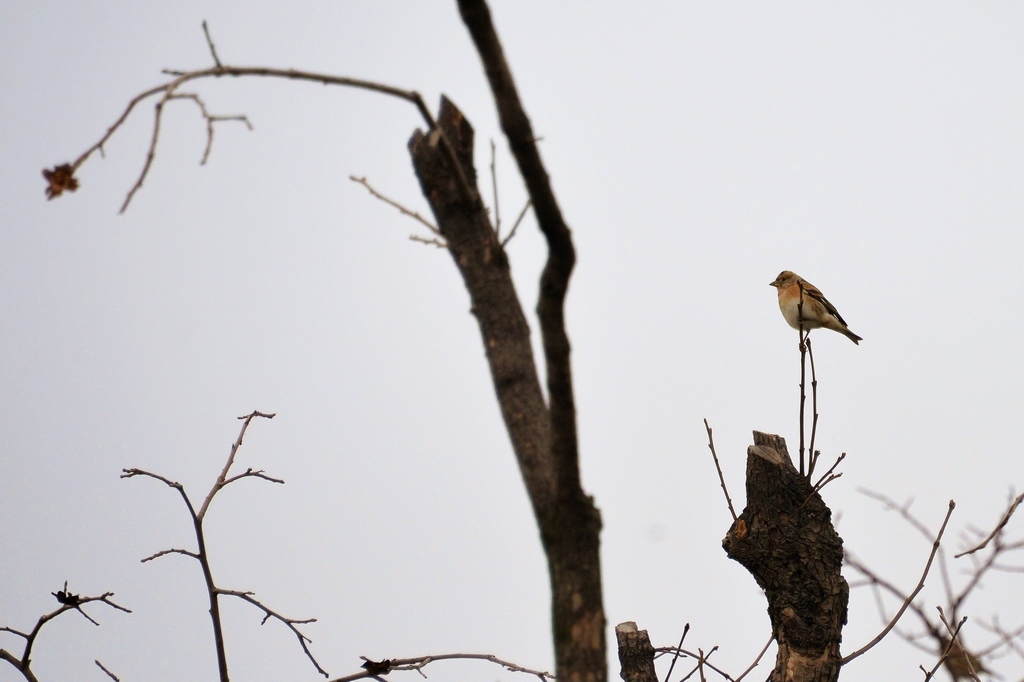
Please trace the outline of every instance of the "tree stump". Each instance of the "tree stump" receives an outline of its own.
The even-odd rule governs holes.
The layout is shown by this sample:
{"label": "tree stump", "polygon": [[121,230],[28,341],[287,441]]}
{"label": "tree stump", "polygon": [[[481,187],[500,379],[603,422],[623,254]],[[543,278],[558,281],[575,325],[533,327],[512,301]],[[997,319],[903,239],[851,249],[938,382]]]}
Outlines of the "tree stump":
{"label": "tree stump", "polygon": [[768,682],[832,682],[838,679],[841,661],[840,646],[842,628],[847,619],[849,587],[842,575],[842,540],[831,523],[831,512],[811,485],[794,467],[782,437],[754,431],[754,445],[748,448],[746,478],[747,506],[725,536],[723,546],[728,556],[746,568],[766,594],[773,635],[778,645],[777,662]]}

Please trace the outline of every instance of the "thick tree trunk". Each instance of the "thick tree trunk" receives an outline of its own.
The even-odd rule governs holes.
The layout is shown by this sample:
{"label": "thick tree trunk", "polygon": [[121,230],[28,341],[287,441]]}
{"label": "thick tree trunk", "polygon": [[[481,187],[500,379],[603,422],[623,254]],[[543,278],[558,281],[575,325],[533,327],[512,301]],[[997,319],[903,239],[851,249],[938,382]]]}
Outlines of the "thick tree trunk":
{"label": "thick tree trunk", "polygon": [[842,562],[842,541],[831,523],[831,512],[805,478],[798,473],[792,463],[783,438],[754,431],[755,445],[747,449],[747,507],[729,530],[722,544],[727,554],[748,569],[765,593],[774,636],[778,645],[777,663],[769,681],[774,682],[833,682],[838,679],[841,658],[839,649],[842,627],[846,622],[849,586],[840,573]]}
{"label": "thick tree trunk", "polygon": [[[513,284],[507,256],[496,236],[479,195],[473,163],[473,129],[461,113],[449,100],[443,98],[435,132],[415,132],[409,144],[415,172],[470,295],[471,311],[478,321],[500,408],[536,518],[548,562],[552,596],[552,618],[558,680],[565,682],[607,682],[607,668],[599,548],[600,514],[580,485],[568,342],[561,313],[573,256],[568,229],[563,226],[561,247],[568,243],[570,266],[564,268],[566,255],[548,240],[552,254],[542,280],[539,309],[547,365],[550,406],[545,403],[530,342],[530,330]],[[457,158],[462,173],[450,167],[449,158]]]}

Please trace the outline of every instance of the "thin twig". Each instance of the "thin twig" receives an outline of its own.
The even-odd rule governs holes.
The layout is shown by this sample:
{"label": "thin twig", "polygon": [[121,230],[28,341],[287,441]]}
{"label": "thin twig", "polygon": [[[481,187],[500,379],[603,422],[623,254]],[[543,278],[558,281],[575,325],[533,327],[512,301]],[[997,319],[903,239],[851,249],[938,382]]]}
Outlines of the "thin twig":
{"label": "thin twig", "polygon": [[991,624],[986,624],[978,620],[978,626],[1000,636],[1001,640],[978,652],[978,657],[980,658],[993,653],[1001,647],[1006,646],[1009,651],[1015,654],[1024,661],[1024,649],[1013,641],[1024,633],[1024,626],[1021,626],[1014,630],[1009,632],[1002,628],[998,621],[998,616],[994,616]]}
{"label": "thin twig", "polygon": [[119,678],[112,672],[107,668],[98,660],[94,660],[95,665],[97,666],[115,682],[120,682]]}
{"label": "thin twig", "polygon": [[362,656],[364,671],[333,679],[331,682],[352,682],[356,680],[371,678],[378,678],[382,675],[395,670],[414,670],[422,673],[420,669],[433,662],[443,660],[483,660],[499,665],[511,672],[521,672],[538,677],[541,682],[549,682],[555,679],[552,673],[525,668],[516,664],[500,659],[493,655],[485,654],[451,653],[400,659],[384,659],[380,661],[374,661]]}
{"label": "thin twig", "polygon": [[[850,553],[844,550],[844,563],[859,571],[868,578],[872,586],[884,589],[901,601],[906,602],[908,596],[890,582],[882,578],[861,563]],[[919,617],[929,631],[933,633],[936,629],[922,608],[911,600],[909,608]],[[884,609],[879,601],[878,606],[883,623],[889,622],[890,618],[884,614]]]}
{"label": "thin twig", "polygon": [[964,617],[955,628],[953,632],[952,637],[941,653],[933,668],[929,672],[920,666],[921,670],[925,673],[925,682],[932,679],[939,668],[947,659],[961,628],[962,628],[966,621]]}
{"label": "thin twig", "polygon": [[273,413],[263,413],[256,410],[249,414],[238,418],[243,421],[240,431],[230,450],[229,457],[216,481],[206,497],[196,517],[201,522],[204,518],[207,511],[215,495],[227,485],[235,480],[248,476],[254,476],[275,482],[282,483],[284,482],[257,474],[262,474],[262,472],[253,473],[251,469],[245,474],[228,479],[227,474],[234,462],[235,456],[243,441],[246,432],[253,419],[257,417],[272,419],[277,415]]}
{"label": "thin twig", "polygon": [[807,347],[806,342],[809,336],[809,329],[805,335],[803,324],[803,310],[804,292],[803,283],[798,281],[799,294],[798,305],[798,318],[799,326],[798,330],[800,358],[801,365],[800,374],[799,432],[799,472],[802,477],[805,473],[805,413],[806,391],[806,359]]}
{"label": "thin twig", "polygon": [[159,551],[141,560],[141,563],[145,563],[170,554],[179,554],[196,559],[200,559],[199,555],[193,552],[183,549],[173,548]]}
{"label": "thin twig", "polygon": [[[842,476],[841,472],[837,474],[832,473],[841,461],[845,459],[846,453],[842,453],[830,468],[822,476],[816,484],[812,487],[812,491],[798,509],[798,511],[817,493],[826,485],[832,481],[837,479]],[[808,478],[810,477],[813,467],[808,471]]]}
{"label": "thin twig", "polygon": [[807,479],[811,480],[820,453],[815,450],[816,430],[819,416],[817,405],[817,383],[812,344],[810,343],[809,334],[806,337],[805,342],[810,363],[811,373],[812,401],[812,420],[810,440],[808,450],[808,464]]}
{"label": "thin twig", "polygon": [[680,654],[679,649],[681,649],[687,634],[690,628],[690,624],[686,622],[680,640],[677,646],[677,650],[674,655],[665,678],[665,682],[669,682],[676,663]]}
{"label": "thin twig", "polygon": [[[955,628],[948,621],[942,608],[937,606],[940,620],[950,635],[950,642],[940,660],[945,662],[948,669],[964,669],[974,682],[981,682],[976,669],[969,653],[962,643],[957,641],[960,631],[967,621],[967,616],[961,618]],[[960,657],[960,661],[953,663],[953,657]],[[959,678],[958,674],[954,674],[954,678]]]}
{"label": "thin twig", "polygon": [[272,618],[282,623],[291,630],[298,640],[303,651],[319,673],[325,677],[329,677],[328,673],[321,667],[307,646],[312,640],[300,631],[296,626],[316,622],[316,618],[298,619],[288,618],[277,613],[255,598],[252,592],[218,589],[217,594],[237,597],[251,604],[264,612],[264,617],[260,625],[265,623]]}
{"label": "thin twig", "polygon": [[866,496],[881,502],[888,510],[897,511],[911,526],[917,530],[930,542],[934,542],[936,538],[934,534],[919,520],[910,513],[910,507],[913,502],[913,498],[910,498],[902,505],[897,504],[894,500],[883,494],[864,488],[858,488],[858,492]]}
{"label": "thin twig", "polygon": [[894,627],[913,601],[923,588],[935,556],[938,551],[941,539],[951,515],[955,507],[955,502],[950,500],[946,514],[939,531],[933,543],[932,549],[921,577],[917,586],[906,599],[889,624],[873,639],[864,646],[841,660],[841,665],[844,665],[868,651],[884,638]]}
{"label": "thin twig", "polygon": [[226,479],[221,487],[225,487],[229,484],[241,479],[249,477],[258,478],[270,482],[280,484],[285,484],[284,480],[275,478],[268,475],[262,470],[255,470],[248,468],[245,472],[230,477]]}
{"label": "thin twig", "polygon": [[[734,678],[724,671],[710,663],[707,659],[720,648],[716,644],[705,656],[699,648],[697,653],[686,649],[677,649],[681,654],[692,658],[700,662],[705,666],[717,674],[723,677],[726,682],[737,682]],[[655,658],[669,653],[674,654],[677,650],[675,647],[659,647],[655,649]],[[684,682],[697,671],[696,667],[690,673],[679,680],[678,682]]]}
{"label": "thin twig", "polygon": [[120,478],[125,479],[139,476],[152,478],[160,481],[178,492],[190,514],[194,522],[196,519],[196,513],[190,499],[184,489],[183,485],[179,482],[173,481],[161,475],[135,468],[123,469]]}
{"label": "thin twig", "polygon": [[708,437],[708,446],[711,451],[718,475],[720,480],[720,484],[724,492],[728,507],[734,521],[736,521],[738,517],[735,511],[724,480],[724,476],[714,447],[712,430],[706,418],[705,417],[704,422]]}
{"label": "thin twig", "polygon": [[496,175],[496,150],[493,138],[490,141],[491,158],[490,169],[492,184],[492,190],[494,210],[494,230],[496,238],[500,241],[500,213],[498,199],[498,193]]}
{"label": "thin twig", "polygon": [[204,18],[202,25],[203,30],[206,40],[208,46],[215,64],[218,67],[223,67],[218,56],[208,28],[207,22]]}
{"label": "thin twig", "polygon": [[507,236],[499,242],[503,248],[509,243],[509,242],[515,234],[519,226],[532,204],[532,199],[527,199],[527,200],[519,214],[511,230]]}
{"label": "thin twig", "polygon": [[214,123],[224,121],[238,121],[244,123],[248,130],[252,131],[254,128],[246,115],[234,115],[230,116],[218,115],[211,115],[208,111],[204,103],[197,94],[191,93],[178,93],[165,98],[168,100],[185,99],[193,101],[198,106],[207,126],[207,140],[204,152],[201,158],[200,165],[205,165],[211,153],[214,135]]}
{"label": "thin twig", "polygon": [[973,548],[954,555],[954,558],[959,558],[966,555],[974,553],[986,547],[992,539],[994,539],[1003,529],[1007,524],[1013,514],[1024,499],[1024,492],[1022,494],[1012,499],[1007,510],[997,525],[985,539],[979,544]]}
{"label": "thin twig", "polygon": [[432,245],[443,249],[448,247],[446,242],[437,238],[429,238],[416,235],[410,235],[409,240],[425,244],[426,245]]}
{"label": "thin twig", "polygon": [[960,593],[950,602],[951,617],[956,618],[959,614],[959,608],[973,590],[979,585],[981,580],[984,575],[994,564],[997,558],[1000,554],[999,540],[993,549],[992,554],[983,562],[975,567],[970,580]]}
{"label": "thin twig", "polygon": [[[442,239],[441,230],[434,224],[415,211],[407,208],[392,199],[386,197],[377,191],[369,182],[366,177],[357,177],[349,174],[348,179],[367,188],[367,191],[375,198],[397,209],[402,215],[406,215],[415,220]],[[422,238],[416,241],[427,241]]]}

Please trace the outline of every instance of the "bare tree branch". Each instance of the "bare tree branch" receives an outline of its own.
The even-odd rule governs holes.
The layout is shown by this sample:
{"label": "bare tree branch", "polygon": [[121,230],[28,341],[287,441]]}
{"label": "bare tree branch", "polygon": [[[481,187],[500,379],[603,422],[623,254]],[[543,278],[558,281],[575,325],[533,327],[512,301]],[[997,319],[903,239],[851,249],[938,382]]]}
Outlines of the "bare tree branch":
{"label": "bare tree branch", "polygon": [[933,678],[939,667],[943,665],[947,660],[958,635],[960,630],[967,621],[964,617],[952,631],[952,637],[944,648],[934,666],[930,671],[926,670],[921,665],[920,669],[925,673],[925,682],[927,682]]}
{"label": "bare tree branch", "polygon": [[[164,103],[174,99],[191,99],[199,106],[207,124],[207,144],[203,159],[204,164],[210,152],[213,134],[213,123],[224,120],[240,120],[252,129],[249,121],[243,116],[211,116],[198,96],[178,94],[178,90],[186,83],[207,78],[238,77],[263,77],[280,78],[362,89],[397,98],[412,103],[426,122],[431,131],[436,131],[436,122],[418,92],[365,80],[291,69],[227,66],[221,64],[204,21],[204,33],[215,64],[212,68],[189,71],[164,70],[173,79],[140,93],[130,101],[121,115],[98,141],[84,152],[72,163],[61,164],[42,172],[48,183],[47,196],[52,199],[67,191],[75,191],[79,184],[73,173],[95,152],[103,152],[104,145],[124,123],[138,104],[156,95],[162,95],[155,105],[155,117],[150,143],[142,170],[128,193],[119,213],[124,213],[135,193],[141,188],[155,157]],[[440,145],[463,196],[471,200],[475,197],[448,140],[440,134]]]}
{"label": "bare tree branch", "polygon": [[690,624],[686,622],[680,640],[676,648],[677,649],[670,664],[668,672],[666,674],[664,682],[669,682],[676,663],[681,652],[680,650],[690,629]]}
{"label": "bare tree branch", "polygon": [[[407,208],[392,199],[384,196],[372,186],[366,177],[357,177],[349,174],[348,179],[367,188],[367,191],[376,199],[378,199],[386,204],[395,208],[403,215],[409,216],[431,231],[435,235],[443,240],[441,236],[441,230],[437,229],[437,225],[431,222],[415,211]],[[428,242],[422,238],[415,241],[421,241],[431,244],[435,242]]]}
{"label": "bare tree branch", "polygon": [[417,235],[410,235],[409,240],[421,243],[427,245],[432,245],[441,248],[447,248],[447,244],[443,239],[433,238],[428,238]]}
{"label": "bare tree branch", "polygon": [[955,555],[954,558],[959,558],[963,556],[977,552],[983,549],[995,538],[1001,533],[1018,507],[1024,499],[1024,492],[1020,495],[1011,499],[1009,506],[999,522],[993,529],[989,535],[985,537],[981,543],[970,549]]}
{"label": "bare tree branch", "polygon": [[706,418],[705,417],[704,423],[708,437],[708,445],[713,457],[714,462],[723,492],[727,501],[727,505],[734,522],[738,519],[730,498],[714,445],[713,440],[713,433]]}
{"label": "bare tree branch", "polygon": [[431,663],[444,660],[479,660],[492,662],[511,672],[520,672],[535,676],[542,682],[552,682],[556,679],[551,673],[522,667],[516,664],[500,659],[493,655],[487,654],[450,653],[409,658],[383,659],[377,662],[362,656],[364,671],[334,679],[329,682],[352,682],[363,679],[372,678],[377,678],[392,671],[405,671],[414,670],[418,672]]}
{"label": "bare tree branch", "polygon": [[[242,443],[247,429],[254,418],[258,417],[272,419],[277,415],[272,413],[262,413],[254,410],[251,414],[237,418],[243,421],[239,434],[230,451],[229,457],[216,482],[207,495],[196,517],[201,523],[216,493],[233,481],[248,475],[256,475],[250,472],[227,480],[227,474],[233,464],[236,454]],[[284,483],[275,479],[267,479],[275,482]]]}
{"label": "bare tree branch", "polygon": [[506,237],[499,242],[503,248],[509,243],[516,233],[519,226],[532,204],[532,199],[527,199],[527,200],[514,223],[512,228]]}
{"label": "bare tree branch", "polygon": [[910,513],[910,508],[913,502],[913,498],[909,498],[904,504],[900,505],[891,498],[883,494],[864,488],[857,488],[858,492],[868,497],[876,500],[882,503],[887,510],[897,511],[911,526],[917,530],[930,542],[934,542],[936,539],[935,534],[926,527],[923,523]]}
{"label": "bare tree branch", "polygon": [[170,554],[181,554],[198,560],[200,558],[198,554],[184,549],[174,548],[159,551],[142,559],[140,563],[145,563]]}
{"label": "bare tree branch", "polygon": [[106,592],[98,596],[84,596],[69,592],[66,580],[64,587],[53,595],[61,605],[58,609],[39,617],[33,629],[28,633],[6,626],[0,627],[0,631],[7,632],[18,636],[25,640],[24,649],[20,657],[4,649],[0,649],[0,659],[8,662],[29,682],[37,682],[37,678],[31,668],[32,656],[32,650],[44,625],[66,612],[71,611],[76,611],[92,624],[98,626],[98,622],[87,614],[81,607],[89,603],[98,602],[125,613],[132,613],[131,610],[112,601],[113,592]]}
{"label": "bare tree branch", "polygon": [[156,479],[177,490],[183,499],[191,515],[198,551],[194,552],[177,548],[162,550],[141,560],[145,562],[170,554],[179,554],[196,559],[199,563],[204,577],[210,606],[209,611],[212,623],[220,682],[228,682],[228,670],[224,636],[220,613],[219,596],[224,595],[238,597],[260,608],[265,613],[264,622],[272,617],[285,624],[296,636],[304,652],[319,673],[326,677],[330,676],[320,666],[306,645],[311,641],[296,628],[297,624],[312,623],[315,619],[298,620],[286,618],[271,610],[253,597],[253,593],[229,590],[217,587],[214,581],[207,551],[203,523],[214,497],[229,484],[244,478],[256,478],[283,484],[282,480],[271,477],[260,470],[248,469],[240,474],[229,476],[230,472],[249,426],[255,418],[273,419],[276,414],[254,411],[237,419],[244,421],[236,439],[232,445],[225,465],[206,497],[198,513],[196,513],[190,499],[181,484],[160,475],[137,469],[125,469],[122,478],[144,476]]}
{"label": "bare tree branch", "polygon": [[887,635],[896,625],[899,620],[909,607],[915,597],[921,592],[935,556],[939,548],[941,539],[955,506],[955,502],[950,500],[945,518],[933,543],[932,549],[918,584],[906,599],[889,624],[873,639],[861,648],[846,656],[841,660],[841,664],[845,665],[871,649]]}
{"label": "bare tree branch", "polygon": [[737,682],[737,678],[734,678],[723,670],[710,663],[707,659],[719,649],[718,644],[705,654],[702,649],[698,648],[696,652],[686,649],[675,647],[661,647],[655,648],[655,659],[666,654],[680,655],[686,657],[693,658],[697,663],[693,669],[686,675],[677,682],[683,682],[698,672],[699,668],[706,667],[719,675],[728,682]]}
{"label": "bare tree branch", "polygon": [[208,111],[204,103],[196,93],[181,93],[166,97],[167,101],[185,99],[195,102],[199,109],[207,125],[207,140],[201,160],[199,165],[205,165],[209,157],[212,148],[214,133],[214,124],[223,121],[236,121],[244,123],[250,132],[254,129],[251,123],[246,116],[242,115],[222,116],[224,115],[211,115]]}
{"label": "bare tree branch", "polygon": [[941,661],[945,664],[948,670],[953,676],[955,680],[965,677],[969,677],[976,682],[981,682],[978,672],[988,672],[975,657],[967,652],[958,639],[959,634],[967,620],[965,615],[954,628],[947,619],[941,607],[936,607],[939,614],[940,620],[950,636],[948,644],[945,648]]}
{"label": "bare tree branch", "polygon": [[492,192],[494,211],[494,231],[496,236],[500,241],[500,226],[501,226],[496,173],[496,147],[493,139],[490,139],[490,145],[491,159],[490,168],[490,172],[492,184]]}
{"label": "bare tree branch", "polygon": [[207,44],[214,62],[217,67],[221,67],[222,65],[218,56],[207,25],[207,21],[204,19],[202,23],[202,27]]}
{"label": "bare tree branch", "polygon": [[316,622],[316,618],[296,619],[285,617],[272,610],[256,599],[252,592],[244,591],[226,590],[217,588],[217,594],[232,596],[236,597],[251,604],[264,612],[264,617],[261,624],[265,624],[268,620],[272,618],[282,623],[291,630],[296,637],[304,653],[319,673],[325,677],[329,677],[328,673],[321,667],[307,646],[312,640],[300,631],[296,626]]}
{"label": "bare tree branch", "polygon": [[95,665],[99,667],[105,674],[115,682],[120,682],[119,678],[112,672],[107,668],[98,660],[94,660]]}

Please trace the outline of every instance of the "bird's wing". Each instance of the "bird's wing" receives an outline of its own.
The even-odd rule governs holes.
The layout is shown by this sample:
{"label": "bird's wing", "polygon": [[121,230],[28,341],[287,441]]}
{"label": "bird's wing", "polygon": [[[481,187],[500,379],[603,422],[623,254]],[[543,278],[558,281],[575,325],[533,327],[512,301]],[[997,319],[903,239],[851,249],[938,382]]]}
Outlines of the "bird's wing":
{"label": "bird's wing", "polygon": [[844,326],[848,326],[837,310],[822,294],[816,287],[805,282],[802,286],[804,295],[822,304],[827,312],[833,316]]}

